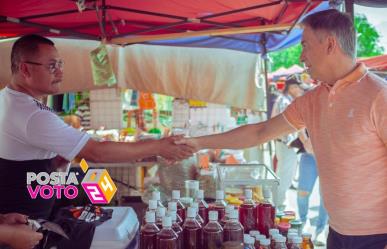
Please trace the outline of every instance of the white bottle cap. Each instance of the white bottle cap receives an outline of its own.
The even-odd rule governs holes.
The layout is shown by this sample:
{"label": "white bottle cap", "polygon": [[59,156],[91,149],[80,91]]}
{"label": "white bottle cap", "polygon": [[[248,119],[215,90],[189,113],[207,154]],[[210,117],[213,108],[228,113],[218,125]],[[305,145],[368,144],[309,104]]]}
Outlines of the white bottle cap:
{"label": "white bottle cap", "polygon": [[155,212],[149,211],[147,211],[146,214],[145,219],[147,223],[154,223],[155,221]]}
{"label": "white bottle cap", "polygon": [[191,205],[191,207],[196,209],[197,211],[199,207],[199,204],[196,202],[193,202]]}
{"label": "white bottle cap", "polygon": [[289,233],[288,232],[287,237],[289,240],[295,237],[298,237],[298,234],[296,233]]}
{"label": "white bottle cap", "polygon": [[188,188],[191,189],[199,190],[199,181],[194,180],[190,180],[188,183]]}
{"label": "white bottle cap", "polygon": [[300,237],[295,237],[292,239],[293,243],[298,244],[302,243],[302,238]]}
{"label": "white bottle cap", "polygon": [[279,240],[278,239],[283,237],[282,234],[275,234],[272,236],[275,241]]}
{"label": "white bottle cap", "polygon": [[175,211],[177,211],[177,203],[175,202],[169,202],[168,205],[168,210]]}
{"label": "white bottle cap", "polygon": [[252,236],[255,237],[256,235],[260,235],[260,232],[256,230],[252,230],[248,233]]}
{"label": "white bottle cap", "polygon": [[235,209],[233,205],[227,205],[225,209],[226,216],[227,215],[229,215],[231,211]]}
{"label": "white bottle cap", "polygon": [[232,219],[238,219],[239,214],[238,210],[232,210],[229,215],[229,218]]}
{"label": "white bottle cap", "polygon": [[266,187],[264,187],[263,190],[263,196],[265,199],[270,198],[271,198],[272,194],[270,188]]}
{"label": "white bottle cap", "polygon": [[312,236],[312,234],[308,233],[304,233],[303,232],[302,237],[307,238],[311,238]]}
{"label": "white bottle cap", "polygon": [[157,208],[157,200],[149,200],[149,204],[148,202],[149,206],[149,209],[152,210],[156,210]]}
{"label": "white bottle cap", "polygon": [[276,240],[277,242],[282,243],[286,242],[286,238],[282,236],[281,237],[277,237]]}
{"label": "white bottle cap", "polygon": [[177,216],[176,211],[168,211],[168,216],[170,216],[172,221],[172,222],[176,222],[177,218]]}
{"label": "white bottle cap", "polygon": [[181,199],[180,198],[180,191],[178,190],[173,190],[172,193],[172,199],[177,200]]}
{"label": "white bottle cap", "polygon": [[160,192],[158,191],[153,191],[152,194],[152,199],[155,200],[159,201],[161,199],[160,194]]}
{"label": "white bottle cap", "polygon": [[224,200],[224,191],[222,190],[217,190],[216,193],[216,199],[219,200]]}
{"label": "white bottle cap", "polygon": [[266,239],[266,236],[262,234],[257,235],[255,236],[256,240],[259,240]]}
{"label": "white bottle cap", "polygon": [[190,218],[195,218],[196,216],[196,210],[194,208],[190,207],[189,207],[187,211],[187,217]]}
{"label": "white bottle cap", "polygon": [[298,230],[293,228],[291,228],[288,230],[288,234],[291,233],[293,233],[298,234]]}
{"label": "white bottle cap", "polygon": [[218,219],[218,212],[216,211],[209,211],[209,220],[212,221],[217,221]]}
{"label": "white bottle cap", "polygon": [[253,244],[255,243],[255,239],[251,236],[246,234],[244,236],[244,243],[247,244]]}
{"label": "white bottle cap", "polygon": [[260,245],[267,246],[269,246],[271,242],[270,239],[263,239],[261,240],[260,241]]}
{"label": "white bottle cap", "polygon": [[277,229],[272,228],[274,229],[269,229],[269,233],[272,237],[274,234],[279,234],[279,230]]}
{"label": "white bottle cap", "polygon": [[245,189],[245,199],[252,199],[252,189]]}
{"label": "white bottle cap", "polygon": [[204,199],[204,190],[200,189],[201,190],[198,190],[197,194],[197,198],[200,199]]}
{"label": "white bottle cap", "polygon": [[164,207],[158,207],[156,212],[156,216],[159,217],[164,217],[166,212],[166,208]]}
{"label": "white bottle cap", "polygon": [[162,225],[163,229],[165,227],[171,227],[172,225],[172,220],[170,216],[164,216],[162,220]]}

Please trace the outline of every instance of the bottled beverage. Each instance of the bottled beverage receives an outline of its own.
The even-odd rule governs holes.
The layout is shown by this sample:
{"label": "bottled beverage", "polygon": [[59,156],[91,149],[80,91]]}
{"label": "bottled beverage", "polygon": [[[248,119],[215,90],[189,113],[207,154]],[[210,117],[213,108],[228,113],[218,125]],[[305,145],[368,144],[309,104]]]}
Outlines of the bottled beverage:
{"label": "bottled beverage", "polygon": [[175,202],[169,202],[168,205],[168,211],[175,211],[173,212],[177,213],[176,220],[179,225],[182,226],[183,223],[183,219],[179,216],[177,212],[178,212],[177,203]]}
{"label": "bottled beverage", "polygon": [[314,249],[314,246],[311,240],[312,235],[308,233],[304,233],[303,235],[302,233],[302,240],[303,238],[302,247],[304,249]]}
{"label": "bottled beverage", "polygon": [[244,249],[255,249],[254,243],[255,241],[255,239],[251,236],[247,234],[245,234],[244,239]]}
{"label": "bottled beverage", "polygon": [[287,249],[286,242],[286,238],[282,236],[278,236],[277,238],[276,236],[276,240],[275,245],[273,249]]}
{"label": "bottled beverage", "polygon": [[223,218],[224,219],[221,219],[219,223],[220,223],[223,228],[225,224],[229,218],[230,212],[235,209],[233,205],[227,205],[225,209],[225,214]]}
{"label": "bottled beverage", "polygon": [[159,228],[160,230],[162,227],[162,223],[163,217],[165,217],[166,212],[166,208],[164,207],[158,207],[156,213],[156,224]]}
{"label": "bottled beverage", "polygon": [[274,248],[278,237],[283,237],[281,234],[277,233],[275,234],[273,234],[271,240],[271,247]]}
{"label": "bottled beverage", "polygon": [[186,208],[184,204],[180,201],[180,191],[178,190],[173,190],[172,193],[172,201],[177,203],[177,213],[184,222],[185,219],[185,214]]}
{"label": "bottled beverage", "polygon": [[161,201],[161,199],[160,192],[158,191],[153,191],[152,194],[152,200],[156,200],[157,202],[157,207],[164,207],[164,206]]}
{"label": "bottled beverage", "polygon": [[290,224],[288,223],[280,222],[277,227],[278,227],[279,231],[279,233],[286,237],[287,237],[288,231],[290,228]]}
{"label": "bottled beverage", "polygon": [[160,230],[155,223],[155,213],[153,212],[147,211],[145,217],[146,222],[145,224],[142,228],[140,234],[140,249],[157,249],[157,235],[160,231]]}
{"label": "bottled beverage", "polygon": [[293,239],[296,237],[298,237],[298,235],[296,232],[295,234],[293,230],[292,233],[288,233],[287,237],[287,241],[286,244],[288,249],[290,249],[291,246],[293,242]]}
{"label": "bottled beverage", "polygon": [[263,239],[261,240],[260,241],[260,249],[271,249],[270,245],[271,243],[270,239]]}
{"label": "bottled beverage", "polygon": [[178,249],[178,238],[177,234],[173,231],[172,226],[172,222],[171,217],[167,216],[164,216],[162,223],[163,228],[161,230],[157,235],[157,249]]}
{"label": "bottled beverage", "polygon": [[257,236],[261,236],[260,235],[259,231],[255,230],[251,230],[249,233],[249,235],[253,237],[255,239],[254,246],[257,249],[259,249],[260,244],[259,241],[259,237]]}
{"label": "bottled beverage", "polygon": [[243,249],[243,247],[244,247],[242,242],[230,241],[228,241],[223,243],[222,249]]}
{"label": "bottled beverage", "polygon": [[[147,208],[146,212],[152,212],[156,213],[157,209],[157,201],[155,200],[149,200],[148,204],[148,208]],[[146,224],[146,213],[143,218],[142,223],[143,225]]]}
{"label": "bottled beverage", "polygon": [[202,228],[198,221],[196,219],[196,211],[193,207],[189,207],[187,211],[187,216],[185,221],[183,225],[183,241],[184,249],[198,249],[202,248]]}
{"label": "bottled beverage", "polygon": [[210,211],[209,214],[209,221],[205,227],[203,229],[203,248],[206,249],[218,249],[222,248],[223,238],[223,229],[219,223],[218,222],[218,213],[215,211]]}
{"label": "bottled beverage", "polygon": [[238,214],[239,214],[238,210],[231,210],[229,219],[230,218],[226,223],[223,229],[224,231],[224,241],[234,241],[238,242],[243,243],[244,228],[243,227],[240,223],[238,219]]}
{"label": "bottled beverage", "polygon": [[257,213],[258,219],[257,217],[258,229],[261,234],[265,234],[265,236],[269,237],[269,229],[273,228],[274,226],[275,212],[275,208],[272,204],[271,199],[271,193],[270,189],[266,188],[263,188],[263,194],[264,198],[263,202],[258,205],[257,208]]}
{"label": "bottled beverage", "polygon": [[172,222],[172,230],[177,234],[178,238],[178,249],[183,249],[183,230],[181,226],[177,223],[177,215],[176,211],[169,211],[168,214],[169,217],[170,215]]}
{"label": "bottled beverage", "polygon": [[195,209],[196,213],[196,217],[195,217],[198,221],[203,228],[205,224],[205,223],[203,218],[199,215],[198,210],[199,212],[199,207],[197,202],[193,202],[195,203],[192,203],[191,207]]}
{"label": "bottled beverage", "polygon": [[241,223],[244,228],[245,232],[249,232],[252,230],[256,229],[257,223],[256,224],[257,218],[257,214],[256,205],[252,198],[252,190],[250,189],[246,189],[245,192],[245,198],[244,202],[239,208],[239,219]]}
{"label": "bottled beverage", "polygon": [[300,237],[294,237],[292,241],[290,249],[303,249],[302,246],[302,238]]}
{"label": "bottled beverage", "polygon": [[200,216],[204,219],[204,224],[207,224],[209,219],[208,214],[209,209],[208,211],[209,206],[205,200],[204,199],[204,191],[200,189],[197,193],[196,202],[198,203],[199,207],[199,211],[198,211]]}
{"label": "bottled beverage", "polygon": [[224,200],[224,191],[222,190],[217,190],[216,193],[216,200],[213,207],[210,209],[218,212],[218,217],[219,221],[222,220],[225,214],[225,208],[227,205],[225,201]]}

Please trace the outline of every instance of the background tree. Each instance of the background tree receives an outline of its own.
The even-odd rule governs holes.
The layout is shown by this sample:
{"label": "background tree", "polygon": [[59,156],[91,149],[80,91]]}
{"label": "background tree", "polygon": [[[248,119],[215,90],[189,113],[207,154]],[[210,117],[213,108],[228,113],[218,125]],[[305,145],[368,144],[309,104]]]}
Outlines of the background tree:
{"label": "background tree", "polygon": [[[380,44],[380,36],[378,32],[373,25],[370,24],[367,19],[364,15],[355,15],[355,27],[357,34],[357,57],[367,57],[379,55],[384,53],[384,49]],[[271,71],[274,71],[281,67],[287,68],[295,64],[301,65],[299,58],[301,54],[302,48],[300,44],[291,47],[283,50],[269,53],[269,55],[272,61],[271,67]]]}

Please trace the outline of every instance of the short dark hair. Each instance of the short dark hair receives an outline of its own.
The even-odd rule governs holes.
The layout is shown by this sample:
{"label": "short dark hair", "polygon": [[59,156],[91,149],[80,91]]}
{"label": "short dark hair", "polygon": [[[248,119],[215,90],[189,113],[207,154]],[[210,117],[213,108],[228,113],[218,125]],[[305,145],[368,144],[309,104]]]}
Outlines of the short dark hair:
{"label": "short dark hair", "polygon": [[37,35],[32,34],[34,35],[26,35],[21,37],[17,40],[15,42],[13,45],[11,53],[11,68],[12,74],[14,74],[18,72],[18,64],[21,62],[22,56],[28,55],[27,56],[38,54],[37,53],[39,50],[39,45],[41,44],[45,44],[49,45],[54,46],[54,42],[44,37]]}
{"label": "short dark hair", "polygon": [[301,25],[309,26],[312,30],[317,31],[324,31],[335,36],[337,39],[340,46],[344,53],[352,58],[356,58],[356,32],[352,21],[349,15],[341,12],[335,9],[329,9],[312,14],[306,17],[301,23]]}

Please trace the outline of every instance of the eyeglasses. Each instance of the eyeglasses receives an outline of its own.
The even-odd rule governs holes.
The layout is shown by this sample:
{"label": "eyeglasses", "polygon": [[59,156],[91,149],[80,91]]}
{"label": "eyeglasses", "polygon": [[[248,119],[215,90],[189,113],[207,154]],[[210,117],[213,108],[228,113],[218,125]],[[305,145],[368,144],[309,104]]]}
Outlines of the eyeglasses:
{"label": "eyeglasses", "polygon": [[47,64],[40,63],[36,62],[28,61],[23,61],[23,62],[28,64],[44,66],[48,69],[51,74],[53,74],[57,71],[55,70],[61,70],[62,72],[64,65],[64,61],[62,60],[56,60],[58,61],[54,61]]}

